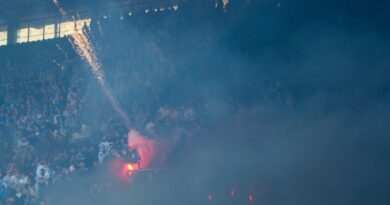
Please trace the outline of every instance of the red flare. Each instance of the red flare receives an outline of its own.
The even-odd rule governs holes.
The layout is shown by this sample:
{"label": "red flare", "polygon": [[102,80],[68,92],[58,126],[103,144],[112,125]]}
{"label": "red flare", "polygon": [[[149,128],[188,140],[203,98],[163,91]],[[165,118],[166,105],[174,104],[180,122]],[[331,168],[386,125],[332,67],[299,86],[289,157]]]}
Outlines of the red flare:
{"label": "red flare", "polygon": [[125,164],[122,170],[122,175],[125,174],[127,175],[125,176],[131,177],[133,175],[134,171],[140,170],[139,169],[139,168],[137,164],[133,164],[129,163],[127,164]]}
{"label": "red flare", "polygon": [[123,182],[125,182],[129,181],[131,177],[139,168],[137,164],[134,164],[126,162],[121,158],[116,158],[118,159],[113,160],[110,165],[110,173],[112,173],[118,179]]}

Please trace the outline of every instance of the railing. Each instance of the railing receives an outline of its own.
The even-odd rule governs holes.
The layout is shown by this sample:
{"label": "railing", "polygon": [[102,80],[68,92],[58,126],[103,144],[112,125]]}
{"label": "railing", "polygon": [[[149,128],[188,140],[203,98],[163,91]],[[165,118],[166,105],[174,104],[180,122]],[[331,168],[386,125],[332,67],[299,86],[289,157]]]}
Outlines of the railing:
{"label": "railing", "polygon": [[139,169],[141,170],[129,171],[128,172],[128,176],[131,180],[131,185],[133,185],[139,187],[139,185],[145,187],[145,184],[148,190],[153,190],[153,189],[156,185],[160,181],[165,177],[168,170],[164,169]]}

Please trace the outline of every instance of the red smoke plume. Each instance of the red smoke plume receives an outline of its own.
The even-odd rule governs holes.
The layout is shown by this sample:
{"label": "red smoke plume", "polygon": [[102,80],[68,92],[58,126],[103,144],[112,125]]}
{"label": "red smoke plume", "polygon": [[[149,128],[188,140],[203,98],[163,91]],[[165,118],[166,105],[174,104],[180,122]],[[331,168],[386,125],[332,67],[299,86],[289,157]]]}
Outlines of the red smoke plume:
{"label": "red smoke plume", "polygon": [[162,164],[166,159],[166,157],[169,151],[169,144],[167,141],[159,139],[149,139],[139,134],[136,130],[132,129],[128,134],[128,145],[130,148],[137,149],[138,152],[141,159],[140,162],[141,169],[149,168],[152,166],[157,166]]}

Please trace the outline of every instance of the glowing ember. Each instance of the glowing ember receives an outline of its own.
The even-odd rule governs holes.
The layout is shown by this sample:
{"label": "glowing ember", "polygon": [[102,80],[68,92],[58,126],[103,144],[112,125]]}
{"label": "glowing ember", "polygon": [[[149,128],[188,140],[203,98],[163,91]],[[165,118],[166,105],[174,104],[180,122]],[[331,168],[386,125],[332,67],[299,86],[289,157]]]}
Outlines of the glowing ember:
{"label": "glowing ember", "polygon": [[235,194],[235,190],[233,188],[230,192],[230,196],[232,196],[232,198]]}
{"label": "glowing ember", "polygon": [[253,201],[254,199],[254,198],[252,194],[251,193],[248,197],[249,202],[250,201]]}

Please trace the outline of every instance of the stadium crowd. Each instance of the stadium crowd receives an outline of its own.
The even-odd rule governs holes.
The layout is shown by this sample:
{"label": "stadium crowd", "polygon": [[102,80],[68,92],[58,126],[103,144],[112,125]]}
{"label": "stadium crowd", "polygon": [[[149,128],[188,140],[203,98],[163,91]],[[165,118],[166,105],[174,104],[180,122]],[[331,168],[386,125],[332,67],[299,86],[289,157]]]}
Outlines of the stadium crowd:
{"label": "stadium crowd", "polygon": [[[120,155],[127,155],[127,131],[111,108],[106,111],[102,110],[98,111],[94,110],[95,116],[87,110],[83,112],[85,103],[96,99],[86,93],[87,89],[83,83],[87,80],[88,70],[87,66],[82,64],[75,54],[71,59],[66,52],[72,53],[71,47],[65,51],[66,40],[62,39],[31,44],[25,44],[7,48],[7,55],[19,54],[21,55],[36,51],[40,46],[53,49],[38,54],[33,58],[42,60],[23,61],[24,65],[18,65],[18,57],[13,56],[4,61],[5,73],[11,74],[1,82],[11,81],[2,85],[2,95],[0,108],[1,152],[2,161],[0,171],[1,176],[0,197],[1,204],[31,204],[44,203],[43,196],[47,187],[65,177],[73,175],[79,175],[89,170],[95,169],[108,158]],[[130,116],[136,116],[131,120],[144,134],[152,138],[156,137],[188,134],[194,120],[195,114],[193,108],[173,108],[162,106],[155,111],[155,116],[148,122],[140,117],[145,115],[146,110],[135,108]],[[13,75],[13,73],[22,72],[27,66],[31,73],[24,75]],[[99,190],[94,183],[91,187],[91,191]],[[100,118],[97,123],[88,119]],[[83,116],[88,115],[87,121]]]}

